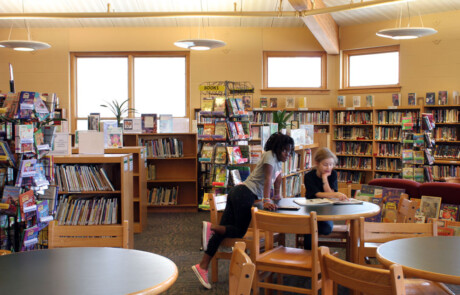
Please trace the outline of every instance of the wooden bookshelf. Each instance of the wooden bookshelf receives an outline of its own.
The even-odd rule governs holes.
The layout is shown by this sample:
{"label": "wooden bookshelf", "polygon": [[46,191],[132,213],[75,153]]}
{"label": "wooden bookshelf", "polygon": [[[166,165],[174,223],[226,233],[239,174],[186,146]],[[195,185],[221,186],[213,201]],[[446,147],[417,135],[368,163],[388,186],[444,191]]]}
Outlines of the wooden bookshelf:
{"label": "wooden bookshelf", "polygon": [[[132,248],[134,244],[133,231],[133,203],[132,199],[133,183],[133,171],[129,169],[129,159],[130,155],[126,154],[85,155],[74,154],[69,156],[54,156],[54,160],[55,164],[82,165],[93,165],[102,166],[115,189],[115,191],[104,191],[104,194],[111,195],[119,198],[119,207],[117,224],[122,228],[122,220],[128,220],[129,224],[129,244]],[[59,194],[62,195],[66,194],[85,197],[92,195],[100,195],[98,191],[76,193],[72,192],[60,191]]]}
{"label": "wooden bookshelf", "polygon": [[147,212],[193,212],[198,210],[197,188],[197,137],[196,133],[167,133],[145,134],[124,134],[124,146],[142,146],[142,142],[153,140],[171,138],[175,138],[183,142],[183,155],[180,157],[154,157],[148,154],[149,151],[147,147],[147,166],[155,164],[156,176],[155,180],[147,180],[146,183],[147,196],[152,188],[157,187],[178,187],[177,201],[177,205],[153,205],[148,203],[148,196],[147,199]]}

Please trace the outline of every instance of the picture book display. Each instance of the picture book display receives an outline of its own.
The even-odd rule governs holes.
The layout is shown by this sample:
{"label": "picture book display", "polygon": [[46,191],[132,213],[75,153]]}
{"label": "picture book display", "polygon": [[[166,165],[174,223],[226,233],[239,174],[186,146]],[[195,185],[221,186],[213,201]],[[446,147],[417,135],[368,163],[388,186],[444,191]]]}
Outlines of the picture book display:
{"label": "picture book display", "polygon": [[421,198],[420,209],[420,213],[424,216],[427,221],[429,217],[430,218],[434,218],[436,219],[439,217],[439,213],[441,204],[441,198],[439,197],[427,196],[423,196]]}
{"label": "picture book display", "polygon": [[367,95],[366,98],[366,107],[373,107],[374,105],[374,96],[372,95]]}
{"label": "picture book display", "polygon": [[277,97],[271,97],[270,100],[270,108],[277,108],[278,106],[278,101]]}
{"label": "picture book display", "polygon": [[435,98],[436,94],[433,92],[427,92],[426,94],[425,105],[434,105],[435,103]]}
{"label": "picture book display", "polygon": [[337,106],[340,107],[345,107],[346,105],[346,96],[339,95],[337,98]]}
{"label": "picture book display", "polygon": [[142,128],[142,132],[145,133],[157,133],[157,114],[141,114]]}
{"label": "picture book display", "polygon": [[415,106],[416,104],[416,93],[408,93],[408,105],[411,106]]}
{"label": "picture book display", "polygon": [[226,164],[227,158],[227,150],[225,146],[223,145],[216,145],[215,150],[215,156],[214,163],[217,164]]}
{"label": "picture book display", "polygon": [[142,123],[141,118],[125,118],[123,121],[123,133],[142,133]]}
{"label": "picture book display", "polygon": [[260,105],[259,103],[260,108],[267,108],[268,106],[268,98],[266,97],[260,97]]}
{"label": "picture book display", "polygon": [[225,115],[226,105],[226,101],[225,97],[219,96],[214,98],[214,105],[212,113],[215,115]]}
{"label": "picture book display", "polygon": [[439,91],[438,94],[438,104],[441,105],[447,105],[448,103],[448,92],[446,91]]}
{"label": "picture book display", "polygon": [[353,107],[360,107],[361,103],[361,96],[353,96]]}
{"label": "picture book display", "polygon": [[162,133],[172,133],[173,131],[173,115],[171,114],[160,114],[159,123],[159,132]]}
{"label": "picture book display", "polygon": [[99,127],[100,117],[100,113],[90,113],[88,117],[88,130],[91,130],[100,131],[100,125]]}
{"label": "picture book display", "polygon": [[439,215],[439,219],[453,221],[458,221],[459,213],[459,206],[455,204],[449,204],[441,203],[440,213]]}
{"label": "picture book display", "polygon": [[286,97],[286,102],[285,107],[288,108],[295,108],[295,98],[293,97]]}
{"label": "picture book display", "polygon": [[213,111],[214,105],[214,98],[212,97],[203,97],[201,101],[201,112],[207,112],[211,113]]}
{"label": "picture book display", "polygon": [[244,106],[245,109],[251,109],[252,107],[252,97],[247,95],[246,95],[242,97],[242,99]]}
{"label": "picture book display", "polygon": [[392,94],[392,105],[395,106],[400,106],[401,104],[401,94],[399,93],[395,94]]}

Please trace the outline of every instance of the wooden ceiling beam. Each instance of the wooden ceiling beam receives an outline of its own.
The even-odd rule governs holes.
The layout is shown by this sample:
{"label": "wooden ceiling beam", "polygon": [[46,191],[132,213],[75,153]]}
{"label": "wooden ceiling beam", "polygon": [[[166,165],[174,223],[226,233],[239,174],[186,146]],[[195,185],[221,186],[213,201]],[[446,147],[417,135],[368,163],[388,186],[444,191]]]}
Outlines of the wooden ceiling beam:
{"label": "wooden ceiling beam", "polygon": [[[338,26],[330,14],[320,14],[318,15],[314,15],[302,17],[302,19],[312,33],[324,49],[328,54],[339,54],[339,28]],[[326,6],[322,0],[289,0],[290,3],[295,10],[300,11],[325,8]],[[313,8],[312,1],[315,3]]]}

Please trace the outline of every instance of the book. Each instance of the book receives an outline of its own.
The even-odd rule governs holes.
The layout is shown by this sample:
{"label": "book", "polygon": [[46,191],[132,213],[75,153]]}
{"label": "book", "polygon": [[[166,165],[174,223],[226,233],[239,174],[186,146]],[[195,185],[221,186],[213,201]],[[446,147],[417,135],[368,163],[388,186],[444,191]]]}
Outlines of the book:
{"label": "book", "polygon": [[216,139],[226,139],[227,137],[227,123],[224,121],[216,121],[215,124],[215,129],[214,134],[212,137]]}
{"label": "book", "polygon": [[411,106],[415,106],[416,104],[416,93],[408,93],[408,105]]}
{"label": "book", "polygon": [[441,197],[426,196],[422,196],[421,199],[420,208],[420,212],[426,219],[431,218],[435,218],[436,220],[439,216],[440,207],[441,203]]}
{"label": "book", "polygon": [[438,94],[438,104],[441,105],[447,105],[448,103],[448,92],[446,91],[439,91]]}
{"label": "book", "polygon": [[252,107],[252,97],[247,95],[246,95],[242,97],[242,99],[245,110],[253,108]]}
{"label": "book", "polygon": [[116,148],[123,147],[123,132],[122,128],[118,127],[113,127],[108,129],[108,140],[105,145],[107,149],[108,148]]}
{"label": "book", "polygon": [[46,105],[43,97],[39,94],[34,97],[34,102],[35,116],[39,119],[37,120],[42,121],[49,117],[50,113]]}
{"label": "book", "polygon": [[307,106],[307,97],[298,97],[298,108],[306,108]]}
{"label": "book", "polygon": [[367,95],[366,98],[366,107],[373,107],[374,105],[374,96],[372,95]]}
{"label": "book", "polygon": [[215,133],[215,125],[212,123],[208,123],[203,125],[203,131],[202,135],[205,137],[212,138],[212,137]]}
{"label": "book", "polygon": [[337,106],[340,107],[345,107],[346,105],[346,96],[340,95],[337,98]]}
{"label": "book", "polygon": [[244,114],[245,112],[244,104],[242,100],[242,98],[238,97],[234,98],[235,101],[238,109],[238,114]]}
{"label": "book", "polygon": [[88,117],[88,130],[91,130],[100,131],[100,124],[99,126],[100,120],[100,113],[90,113]]}
{"label": "book", "polygon": [[400,106],[401,104],[401,94],[399,93],[395,93],[397,94],[392,94],[392,105],[395,106]]}
{"label": "book", "polygon": [[141,118],[125,118],[123,121],[123,133],[129,133],[127,134],[136,133],[142,133],[142,122]]}
{"label": "book", "polygon": [[226,105],[226,98],[222,96],[219,96],[214,98],[214,101],[213,114],[225,115]]}
{"label": "book", "polygon": [[1,201],[2,203],[13,204],[16,206],[20,205],[19,204],[19,196],[22,188],[10,185],[5,185],[3,191],[2,199]]}
{"label": "book", "polygon": [[295,108],[295,98],[293,97],[286,97],[286,102],[285,107],[288,108]]}
{"label": "book", "polygon": [[215,166],[214,169],[214,180],[212,183],[213,186],[220,187],[225,187],[227,184],[227,179],[228,171],[226,167],[224,166]]}
{"label": "book", "polygon": [[199,160],[201,162],[211,162],[213,158],[214,149],[213,146],[209,145],[203,145],[203,146],[201,150],[201,154]]}
{"label": "book", "polygon": [[260,108],[267,108],[268,106],[268,98],[266,97],[260,97],[260,101],[259,104]]}
{"label": "book", "polygon": [[397,219],[397,211],[400,198],[402,193],[406,192],[405,191],[404,189],[388,188],[384,187],[383,189],[382,187],[382,194],[384,206],[383,207],[382,222],[393,223],[395,223]]}
{"label": "book", "polygon": [[361,103],[361,96],[353,96],[353,107],[360,107]]}
{"label": "book", "polygon": [[278,101],[277,97],[270,97],[270,108],[277,108],[278,106]]}
{"label": "book", "polygon": [[452,103],[453,105],[457,105],[460,104],[460,98],[459,91],[453,91],[452,96],[452,101],[453,99]]}
{"label": "book", "polygon": [[237,132],[238,138],[242,139],[250,137],[246,134],[245,134],[242,123],[238,121],[236,122],[234,122]]}
{"label": "book", "polygon": [[201,112],[209,112],[209,113],[213,111],[214,103],[214,98],[212,97],[203,97],[201,101]]}
{"label": "book", "polygon": [[19,105],[18,118],[23,119],[31,119],[33,115],[34,107],[34,100],[35,96],[39,96],[39,93],[33,92],[21,91],[19,95]]}
{"label": "book", "polygon": [[381,209],[379,213],[378,214],[371,217],[367,217],[365,220],[365,221],[370,222],[381,222],[382,216],[383,199],[382,192],[383,188],[381,187],[375,186],[373,189],[373,195],[371,198],[371,203],[378,205]]}
{"label": "book", "polygon": [[6,110],[5,116],[9,118],[14,118],[18,115],[17,114],[19,103],[19,93],[8,93],[5,100],[3,104],[3,108],[7,109]]}
{"label": "book", "polygon": [[302,206],[315,205],[331,204],[336,205],[354,205],[361,204],[364,202],[363,201],[351,198],[346,200],[342,200],[327,198],[317,198],[313,199],[299,198],[295,198],[294,201],[297,204]]}
{"label": "book", "polygon": [[215,150],[215,156],[214,163],[217,164],[226,164],[227,156],[227,150],[225,146],[223,145],[216,145]]}
{"label": "book", "polygon": [[173,115],[171,114],[160,114],[159,119],[159,132],[162,133],[172,133],[173,131]]}
{"label": "book", "polygon": [[233,186],[234,185],[238,185],[242,183],[242,181],[240,173],[238,169],[232,169],[234,170],[230,170],[230,174],[232,177]]}
{"label": "book", "polygon": [[439,218],[443,220],[457,221],[459,216],[459,206],[456,204],[449,204],[441,203]]}
{"label": "book", "polygon": [[292,120],[291,123],[291,129],[298,129],[299,127],[299,121],[297,120]]}
{"label": "book", "polygon": [[426,94],[425,105],[434,105],[435,103],[435,93],[433,92],[427,92]]}
{"label": "book", "polygon": [[150,113],[148,114],[141,114],[142,128],[142,132],[145,133],[157,133],[157,114]]}

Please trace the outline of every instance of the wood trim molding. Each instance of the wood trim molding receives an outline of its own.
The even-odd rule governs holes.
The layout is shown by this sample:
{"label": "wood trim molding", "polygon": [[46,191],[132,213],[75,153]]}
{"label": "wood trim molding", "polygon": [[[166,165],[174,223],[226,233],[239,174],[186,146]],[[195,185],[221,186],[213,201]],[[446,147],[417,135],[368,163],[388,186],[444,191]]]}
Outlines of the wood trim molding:
{"label": "wood trim molding", "polygon": [[357,87],[340,89],[338,90],[338,94],[360,94],[379,93],[396,93],[401,92],[401,86],[385,86],[379,87],[376,86],[372,87]]}
{"label": "wood trim molding", "polygon": [[290,95],[329,95],[331,91],[328,89],[323,89],[303,88],[267,88],[263,89],[260,89],[260,93],[264,95],[273,95],[277,94]]}

